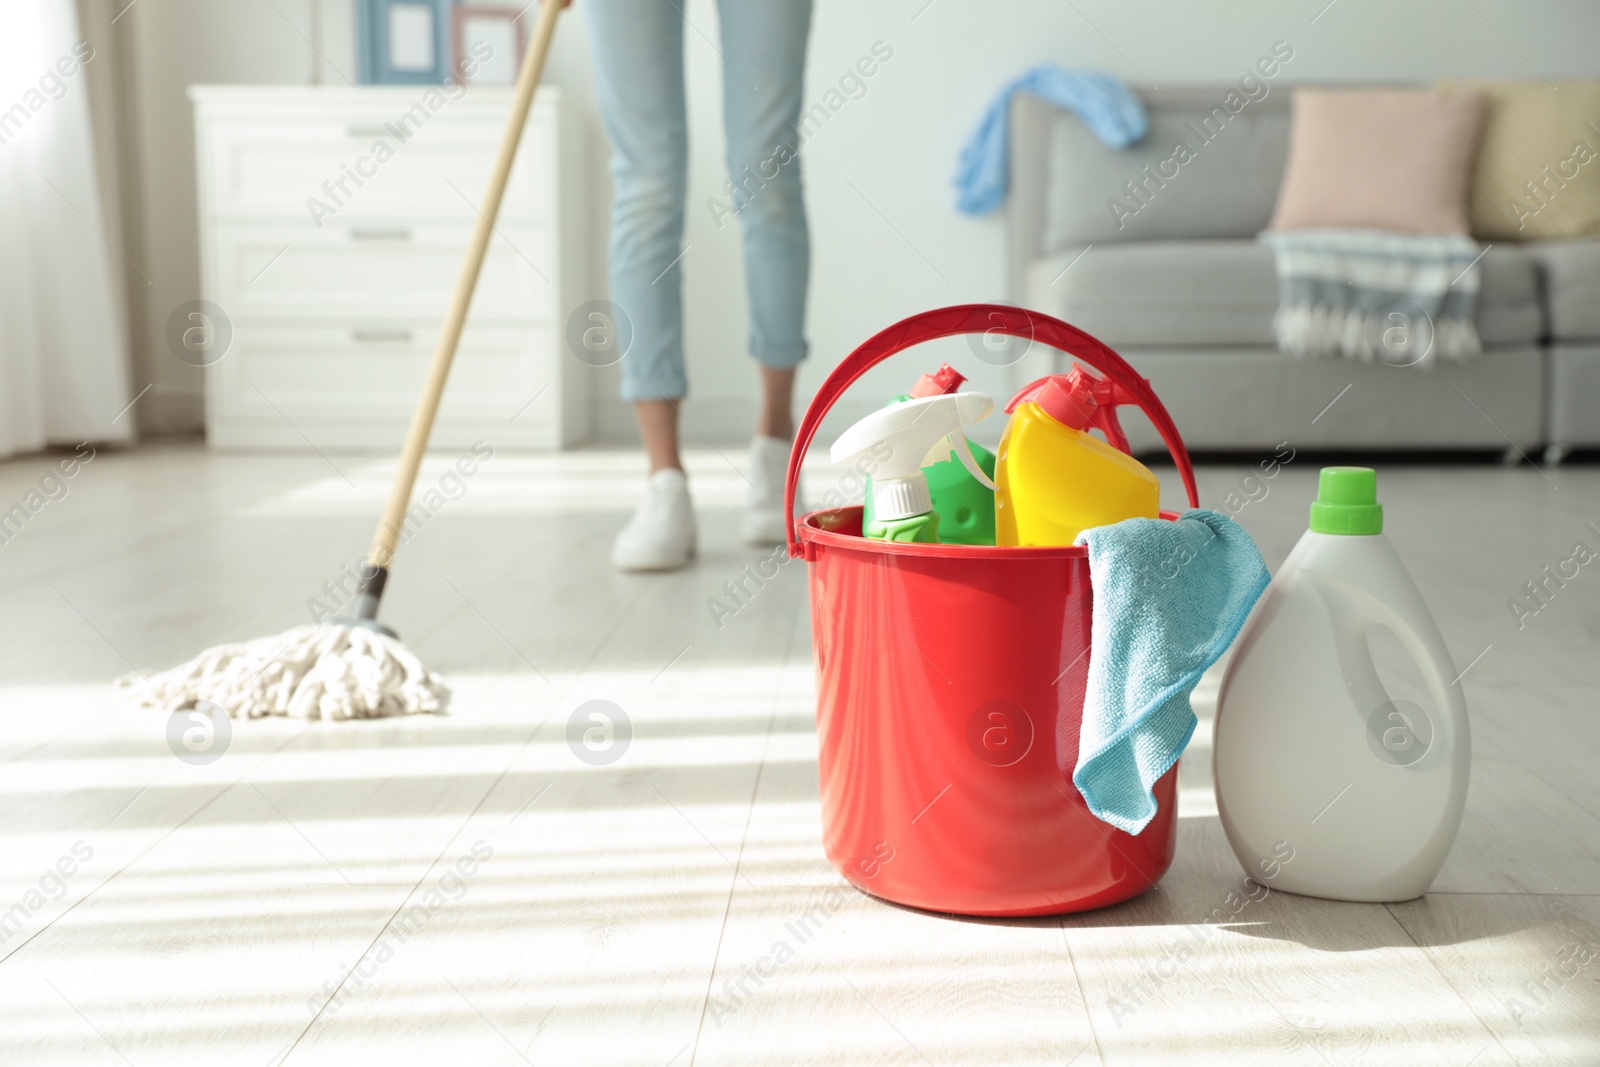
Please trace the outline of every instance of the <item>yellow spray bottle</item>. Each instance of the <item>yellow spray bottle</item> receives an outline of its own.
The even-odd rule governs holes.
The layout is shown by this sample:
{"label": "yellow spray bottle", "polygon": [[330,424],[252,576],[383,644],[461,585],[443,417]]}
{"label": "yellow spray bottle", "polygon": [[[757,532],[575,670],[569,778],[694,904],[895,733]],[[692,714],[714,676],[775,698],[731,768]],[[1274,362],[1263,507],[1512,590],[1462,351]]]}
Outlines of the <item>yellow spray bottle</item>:
{"label": "yellow spray bottle", "polygon": [[[1076,365],[1069,374],[1047,376],[1024,387],[1005,408],[1011,415],[999,446],[996,473],[996,544],[1016,546],[1072,545],[1082,530],[1136,517],[1156,518],[1159,510],[1159,481],[1145,466],[1126,453],[1126,441],[1116,417],[1116,407],[1136,400],[1110,380],[1095,378]],[[1111,444],[1090,435],[1090,428],[1100,428]]]}

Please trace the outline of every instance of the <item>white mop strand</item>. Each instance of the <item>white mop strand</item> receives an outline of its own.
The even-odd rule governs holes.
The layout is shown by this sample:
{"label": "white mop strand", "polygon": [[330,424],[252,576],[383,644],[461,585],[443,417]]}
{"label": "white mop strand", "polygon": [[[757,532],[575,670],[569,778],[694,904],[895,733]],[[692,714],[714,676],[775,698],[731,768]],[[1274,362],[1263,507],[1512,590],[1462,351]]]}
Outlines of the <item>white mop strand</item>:
{"label": "white mop strand", "polygon": [[187,663],[149,677],[133,674],[116,679],[119,686],[131,690],[141,705],[171,712],[193,707],[202,700],[217,704],[233,717],[293,716],[309,719],[369,718],[444,711],[450,694],[439,675],[429,671],[399,641],[367,628],[330,623],[301,626],[274,637],[214,647]]}

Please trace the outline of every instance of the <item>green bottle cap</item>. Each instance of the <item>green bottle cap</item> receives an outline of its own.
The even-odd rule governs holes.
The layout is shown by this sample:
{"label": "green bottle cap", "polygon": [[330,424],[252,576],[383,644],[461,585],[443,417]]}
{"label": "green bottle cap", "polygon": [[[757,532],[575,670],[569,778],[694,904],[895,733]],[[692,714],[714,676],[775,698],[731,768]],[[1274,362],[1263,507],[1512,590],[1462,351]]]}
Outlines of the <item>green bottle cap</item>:
{"label": "green bottle cap", "polygon": [[1377,501],[1375,470],[1363,467],[1325,467],[1320,471],[1318,497],[1311,506],[1309,525],[1313,532],[1342,535],[1379,535],[1383,528],[1383,509]]}

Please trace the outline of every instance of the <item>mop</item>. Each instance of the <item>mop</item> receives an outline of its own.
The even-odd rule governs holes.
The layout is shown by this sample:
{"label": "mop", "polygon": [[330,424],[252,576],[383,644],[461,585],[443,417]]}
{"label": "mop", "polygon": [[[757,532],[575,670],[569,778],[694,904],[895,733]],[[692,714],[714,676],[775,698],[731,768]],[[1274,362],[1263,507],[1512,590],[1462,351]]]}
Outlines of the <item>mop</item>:
{"label": "mop", "polygon": [[562,4],[556,0],[544,0],[536,29],[522,63],[507,124],[478,219],[403,448],[393,485],[361,573],[361,585],[345,614],[267,638],[215,647],[185,664],[148,677],[135,673],[116,680],[140,705],[170,711],[186,710],[208,701],[234,717],[293,716],[308,718],[346,719],[444,711],[450,692],[439,675],[428,670],[376,616],[407,508],[461,335]]}

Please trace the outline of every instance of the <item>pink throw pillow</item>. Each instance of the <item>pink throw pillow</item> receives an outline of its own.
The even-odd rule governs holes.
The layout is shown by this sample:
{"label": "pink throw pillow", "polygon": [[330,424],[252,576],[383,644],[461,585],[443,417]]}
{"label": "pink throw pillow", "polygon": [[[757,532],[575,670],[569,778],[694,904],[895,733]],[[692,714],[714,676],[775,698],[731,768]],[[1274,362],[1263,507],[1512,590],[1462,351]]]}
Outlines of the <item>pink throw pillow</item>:
{"label": "pink throw pillow", "polygon": [[1479,92],[1414,90],[1295,90],[1288,154],[1273,221],[1273,229],[1360,228],[1415,233],[1469,233],[1469,189],[1486,102]]}

